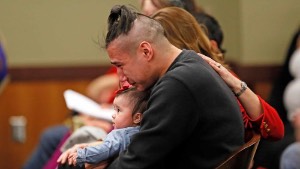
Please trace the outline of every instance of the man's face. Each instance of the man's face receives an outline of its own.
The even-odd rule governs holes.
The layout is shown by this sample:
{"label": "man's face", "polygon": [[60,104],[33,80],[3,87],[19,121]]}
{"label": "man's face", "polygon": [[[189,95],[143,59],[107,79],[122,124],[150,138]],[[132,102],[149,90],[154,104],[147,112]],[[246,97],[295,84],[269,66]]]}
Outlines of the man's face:
{"label": "man's face", "polygon": [[146,89],[153,84],[153,79],[149,78],[151,77],[151,73],[148,69],[149,67],[149,63],[145,57],[143,57],[143,55],[138,52],[129,52],[129,50],[124,51],[126,50],[119,49],[117,44],[113,42],[108,46],[107,51],[109,56],[112,64],[116,66],[119,77],[120,83],[125,83],[126,81],[130,84],[134,86],[139,90],[142,91]]}

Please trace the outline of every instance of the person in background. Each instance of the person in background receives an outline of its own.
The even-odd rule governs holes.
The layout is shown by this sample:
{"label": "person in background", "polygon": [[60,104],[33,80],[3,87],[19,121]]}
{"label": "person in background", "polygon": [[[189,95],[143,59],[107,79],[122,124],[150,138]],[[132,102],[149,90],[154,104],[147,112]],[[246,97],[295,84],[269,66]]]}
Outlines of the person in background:
{"label": "person in background", "polygon": [[290,82],[295,78],[291,74],[289,70],[289,66],[292,54],[295,52],[298,47],[298,38],[300,35],[300,28],[297,28],[295,32],[292,35],[292,37],[288,47],[284,63],[283,62],[282,68],[278,77],[274,82],[273,87],[270,93],[268,100],[270,104],[277,110],[284,124],[285,128],[285,134],[283,139],[277,142],[269,142],[266,140],[262,139],[258,147],[257,152],[254,158],[255,164],[254,162],[254,167],[258,169],[279,169],[280,165],[280,161],[281,155],[285,148],[289,145],[295,142],[294,129],[293,124],[288,120],[287,111],[283,101],[284,95],[284,91],[289,82]]}
{"label": "person in background", "polygon": [[[181,8],[185,10],[194,16],[202,28],[204,29],[208,36],[211,44],[212,50],[217,53],[221,59],[216,60],[219,61],[224,57],[225,51],[222,47],[223,39],[223,32],[219,23],[212,15],[210,15],[200,6],[193,0],[174,0],[176,1],[170,0],[140,0],[140,6],[142,13],[148,16],[150,16],[160,9],[167,7],[177,7]],[[228,67],[224,65],[223,63],[223,66]]]}
{"label": "person in background", "polygon": [[112,67],[106,72],[107,73],[96,78],[90,82],[86,89],[86,95],[88,96],[96,102],[101,104],[101,106],[111,106],[112,103],[114,99],[115,95],[114,91],[115,91],[120,88],[119,80],[117,75],[117,71],[115,67]]}
{"label": "person in background", "polygon": [[284,91],[283,99],[284,105],[287,111],[287,114],[288,120],[294,124],[295,133],[296,137],[295,137],[297,141],[300,141],[300,134],[298,129],[298,125],[296,124],[298,120],[297,119],[298,113],[300,113],[300,34],[298,37],[297,45],[297,49],[296,49],[291,57],[289,64],[289,70],[290,74],[295,78],[293,80],[289,82]]}
{"label": "person in background", "polygon": [[287,146],[282,153],[280,159],[280,169],[299,169],[300,163],[300,159],[299,161],[300,155],[300,142],[298,141]]}
{"label": "person in background", "polygon": [[223,31],[220,24],[219,23],[216,18],[209,14],[205,12],[197,12],[192,14],[200,25],[201,27],[206,33],[214,50],[219,51],[217,52],[224,56],[225,56],[226,50],[222,48],[224,36]]}
{"label": "person in background", "polygon": [[291,75],[292,75],[294,79],[293,80],[289,82],[284,91],[283,97],[284,105],[287,111],[287,114],[288,118],[292,125],[294,130],[295,142],[287,146],[284,150],[281,156],[280,161],[280,169],[295,169],[299,168],[300,164],[300,37],[298,34],[297,47],[297,48],[292,55],[290,59],[289,66],[289,71]]}
{"label": "person in background", "polygon": [[254,129],[260,133],[262,137],[271,140],[279,140],[283,138],[284,134],[284,126],[276,110],[267,103],[260,97],[253,93],[251,89],[246,86],[241,80],[237,78],[235,74],[230,72],[227,70],[224,58],[217,46],[213,46],[209,39],[203,30],[202,30],[194,16],[182,9],[177,7],[167,7],[159,10],[150,17],[156,20],[164,27],[166,36],[172,44],[181,49],[188,49],[210,56],[210,58],[203,55],[201,55],[203,59],[207,61],[219,74],[235,94],[240,104],[240,109],[243,115],[244,123],[246,129]]}
{"label": "person in background", "polygon": [[198,6],[196,2],[193,0],[139,0],[142,13],[148,16],[149,16],[153,14],[158,10],[165,7],[169,7],[174,6],[182,8],[193,14],[194,13],[202,12],[204,10],[199,6]]}
{"label": "person in background", "polygon": [[113,116],[113,122],[114,128],[103,141],[102,143],[96,145],[93,143],[92,145],[88,144],[83,144],[77,145],[71,148],[62,154],[58,160],[58,162],[62,164],[59,168],[63,169],[65,165],[84,166],[85,163],[88,163],[85,168],[88,168],[90,164],[97,164],[105,160],[116,157],[120,152],[126,149],[130,141],[132,136],[139,131],[140,127],[140,123],[142,119],[142,113],[146,110],[149,92],[141,92],[137,91],[135,87],[128,87],[126,86],[116,92],[116,96],[113,104],[116,112]]}
{"label": "person in background", "polygon": [[[43,168],[46,169],[50,169],[57,165],[56,161],[61,153],[61,148],[71,136],[73,131],[83,125],[96,126],[101,127],[105,132],[110,132],[112,128],[112,124],[108,121],[95,118],[90,116],[84,115],[84,112],[71,111],[70,115],[63,124],[56,125],[48,127],[41,135],[39,142],[27,160],[22,167],[22,169],[39,169]],[[111,67],[106,74],[95,79],[91,81],[87,87],[86,92],[89,97],[98,103],[106,105],[111,105],[114,97],[115,92],[119,87],[118,78],[116,70],[114,67]]]}
{"label": "person in background", "polygon": [[4,89],[4,88],[8,82],[8,74],[7,61],[5,51],[4,37],[1,32],[0,30],[0,95],[1,93]]}
{"label": "person in background", "polygon": [[[109,165],[109,169],[116,168],[120,169],[124,168],[139,169],[154,168],[158,169],[163,168],[214,168],[230,154],[244,143],[244,128],[241,115],[237,102],[232,92],[216,72],[200,57],[193,51],[179,49],[170,43],[165,36],[163,27],[156,21],[125,6],[117,6],[112,7],[108,20],[108,32],[106,38],[106,47],[111,63],[117,67],[120,82],[126,81],[141,91],[147,90],[151,90],[147,111],[144,112],[140,132],[136,133],[129,144],[128,149],[120,153],[118,158]],[[198,78],[194,78],[197,74]]]}

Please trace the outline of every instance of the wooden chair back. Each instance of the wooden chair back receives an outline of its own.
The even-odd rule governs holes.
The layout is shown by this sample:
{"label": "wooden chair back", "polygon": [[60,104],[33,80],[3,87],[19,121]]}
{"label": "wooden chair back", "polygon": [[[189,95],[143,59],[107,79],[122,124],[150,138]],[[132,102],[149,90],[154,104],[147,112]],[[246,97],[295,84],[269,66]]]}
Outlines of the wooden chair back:
{"label": "wooden chair back", "polygon": [[252,136],[249,141],[248,140],[245,144],[232,154],[219,165],[216,169],[250,169],[253,158],[256,152],[257,147],[261,138],[261,135],[255,132],[252,132]]}

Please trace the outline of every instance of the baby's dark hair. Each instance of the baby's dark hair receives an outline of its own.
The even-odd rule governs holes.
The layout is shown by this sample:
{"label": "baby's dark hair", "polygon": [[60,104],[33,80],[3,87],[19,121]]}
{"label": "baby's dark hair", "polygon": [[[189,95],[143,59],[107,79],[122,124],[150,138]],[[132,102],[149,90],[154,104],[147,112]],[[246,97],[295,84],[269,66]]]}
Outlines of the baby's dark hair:
{"label": "baby's dark hair", "polygon": [[131,29],[136,18],[138,17],[139,13],[137,12],[132,8],[130,8],[124,5],[115,5],[111,10],[110,14],[108,18],[108,33],[107,33],[105,42],[106,44],[106,49],[110,43],[111,42],[118,37],[123,34],[128,34],[128,33]]}
{"label": "baby's dark hair", "polygon": [[122,89],[118,91],[117,92],[115,97],[117,97],[121,95],[123,95],[127,97],[128,100],[129,98],[129,104],[134,105],[133,107],[132,114],[133,115],[139,112],[143,114],[146,109],[147,109],[147,105],[150,93],[149,91],[139,91],[134,87],[130,87],[128,88]]}

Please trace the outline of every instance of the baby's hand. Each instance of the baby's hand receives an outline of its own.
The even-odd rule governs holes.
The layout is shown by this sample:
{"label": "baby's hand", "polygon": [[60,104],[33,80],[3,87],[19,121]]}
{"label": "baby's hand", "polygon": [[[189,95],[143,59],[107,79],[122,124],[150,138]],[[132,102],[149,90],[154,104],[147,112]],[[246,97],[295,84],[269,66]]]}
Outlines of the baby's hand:
{"label": "baby's hand", "polygon": [[71,153],[68,157],[68,161],[69,165],[74,164],[72,165],[76,166],[76,162],[77,156],[78,158],[77,152],[75,152]]}
{"label": "baby's hand", "polygon": [[70,155],[74,153],[78,154],[77,153],[77,149],[78,148],[74,147],[69,149],[68,150],[61,154],[57,161],[58,163],[65,164],[67,160],[68,160]]}

